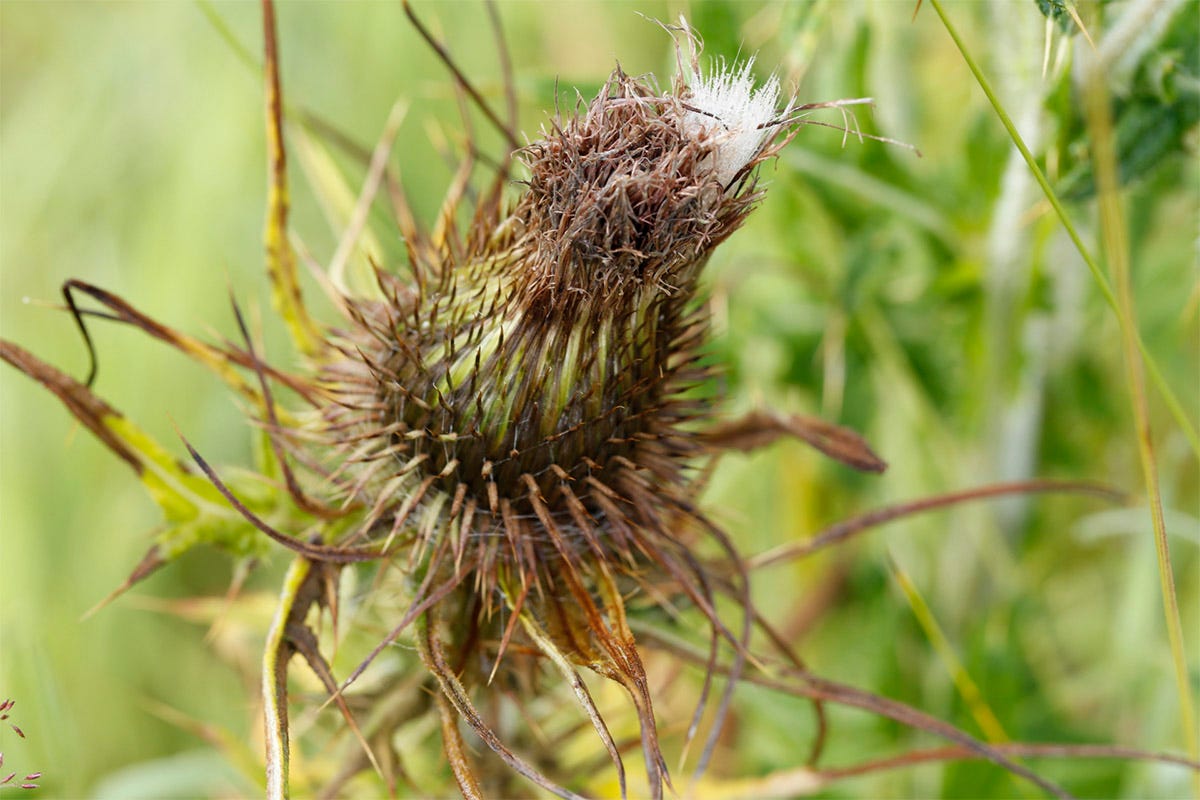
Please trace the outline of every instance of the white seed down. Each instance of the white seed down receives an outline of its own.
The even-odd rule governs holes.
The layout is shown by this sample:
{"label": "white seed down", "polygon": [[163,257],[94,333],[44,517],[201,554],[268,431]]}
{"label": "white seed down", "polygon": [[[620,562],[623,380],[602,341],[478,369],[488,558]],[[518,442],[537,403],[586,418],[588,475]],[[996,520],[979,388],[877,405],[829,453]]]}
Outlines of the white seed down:
{"label": "white seed down", "polygon": [[731,66],[722,60],[717,62],[707,74],[693,74],[689,83],[690,94],[685,101],[687,106],[682,120],[686,133],[696,137],[705,136],[717,144],[714,175],[722,184],[728,186],[742,169],[759,154],[767,140],[775,131],[770,122],[776,119],[780,88],[778,79],[774,76],[757,89],[751,71],[754,61],[752,57],[744,62]]}

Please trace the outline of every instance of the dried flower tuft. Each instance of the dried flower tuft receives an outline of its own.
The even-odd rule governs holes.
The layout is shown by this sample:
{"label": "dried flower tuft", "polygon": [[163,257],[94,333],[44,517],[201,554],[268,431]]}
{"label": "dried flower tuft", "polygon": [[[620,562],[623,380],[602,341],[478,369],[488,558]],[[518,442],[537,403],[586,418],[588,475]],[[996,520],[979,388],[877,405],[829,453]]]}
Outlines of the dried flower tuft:
{"label": "dried flower tuft", "polygon": [[751,57],[737,67],[722,62],[711,74],[698,76],[691,85],[684,122],[686,131],[695,138],[708,138],[716,142],[716,158],[713,166],[718,182],[727,186],[760,155],[764,144],[778,129],[779,82],[774,75],[757,90],[751,72],[755,59]]}

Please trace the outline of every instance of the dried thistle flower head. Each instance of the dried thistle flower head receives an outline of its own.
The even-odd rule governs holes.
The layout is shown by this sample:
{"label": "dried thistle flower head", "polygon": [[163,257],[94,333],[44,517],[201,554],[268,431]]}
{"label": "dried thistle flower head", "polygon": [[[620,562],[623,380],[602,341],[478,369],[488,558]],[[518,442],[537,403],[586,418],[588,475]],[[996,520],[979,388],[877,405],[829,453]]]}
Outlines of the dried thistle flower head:
{"label": "dried thistle flower head", "polygon": [[[626,617],[626,602],[681,592],[702,609],[715,635],[745,648],[718,614],[712,592],[717,579],[691,552],[698,539],[709,536],[736,561],[726,537],[697,507],[696,460],[712,453],[698,431],[709,410],[688,392],[709,376],[699,361],[707,332],[707,312],[696,296],[698,274],[714,248],[739,227],[758,198],[752,168],[772,154],[777,80],[754,91],[749,62],[688,84],[681,75],[670,94],[616,69],[597,95],[516,154],[530,170],[522,196],[508,212],[496,197],[481,200],[468,235],[417,264],[425,275],[414,289],[383,281],[388,300],[351,302],[353,325],[338,341],[341,357],[326,366],[325,382],[337,400],[326,409],[326,434],[342,461],[351,456],[361,467],[343,472],[345,501],[371,509],[357,535],[408,550],[424,579],[416,603],[446,593],[429,610],[422,653],[449,699],[469,721],[478,718],[466,705],[471,690],[493,676],[517,644],[569,669],[588,668],[625,686],[638,712],[652,794],[659,795],[666,780],[644,668]],[[745,603],[745,582],[734,579],[732,591]]]}
{"label": "dried thistle flower head", "polygon": [[695,274],[709,252],[740,225],[756,196],[743,185],[727,194],[723,171],[714,166],[721,162],[722,138],[695,131],[679,96],[656,94],[652,86],[617,70],[600,93],[577,117],[556,126],[555,132],[530,145],[522,154],[531,172],[528,187],[512,218],[521,233],[512,256],[535,273],[533,291],[561,295],[567,291],[602,299],[622,287],[635,285],[667,291],[690,291]]}

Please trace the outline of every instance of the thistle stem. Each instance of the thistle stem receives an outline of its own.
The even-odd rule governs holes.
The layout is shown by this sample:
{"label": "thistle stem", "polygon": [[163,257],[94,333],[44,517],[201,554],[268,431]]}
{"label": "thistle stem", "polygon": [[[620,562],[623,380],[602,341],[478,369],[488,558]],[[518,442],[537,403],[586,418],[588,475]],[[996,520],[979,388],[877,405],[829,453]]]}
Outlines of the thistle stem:
{"label": "thistle stem", "polygon": [[262,688],[264,704],[264,718],[267,777],[266,797],[270,800],[286,800],[288,795],[289,744],[288,737],[287,687],[287,662],[291,655],[286,636],[286,629],[301,590],[305,585],[313,563],[306,558],[298,557],[291,564],[285,577],[278,607],[267,636],[262,665]]}

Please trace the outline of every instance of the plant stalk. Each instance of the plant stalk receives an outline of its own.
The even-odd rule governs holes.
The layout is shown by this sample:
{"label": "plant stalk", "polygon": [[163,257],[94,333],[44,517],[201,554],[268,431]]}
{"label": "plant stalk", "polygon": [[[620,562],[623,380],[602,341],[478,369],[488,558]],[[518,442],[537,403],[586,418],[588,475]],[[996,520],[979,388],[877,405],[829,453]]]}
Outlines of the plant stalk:
{"label": "plant stalk", "polygon": [[289,567],[285,577],[278,607],[267,636],[262,665],[262,688],[264,704],[264,724],[267,773],[267,799],[272,800],[286,800],[288,796],[289,746],[288,737],[287,686],[287,662],[291,654],[286,634],[287,625],[292,616],[301,589],[305,586],[313,563],[304,557],[297,557]]}
{"label": "plant stalk", "polygon": [[[1085,106],[1091,137],[1097,184],[1103,250],[1117,288],[1124,360],[1128,377],[1140,459],[1152,520],[1167,631],[1180,701],[1180,712],[1188,752],[1195,760],[1200,754],[1200,740],[1197,735],[1194,704],[1188,673],[1176,588],[1171,563],[1145,388],[1145,376],[1136,341],[1127,234],[1118,178],[1106,73],[1101,63],[1093,61],[1085,83]],[[1193,792],[1200,798],[1200,774],[1193,774]]]}

